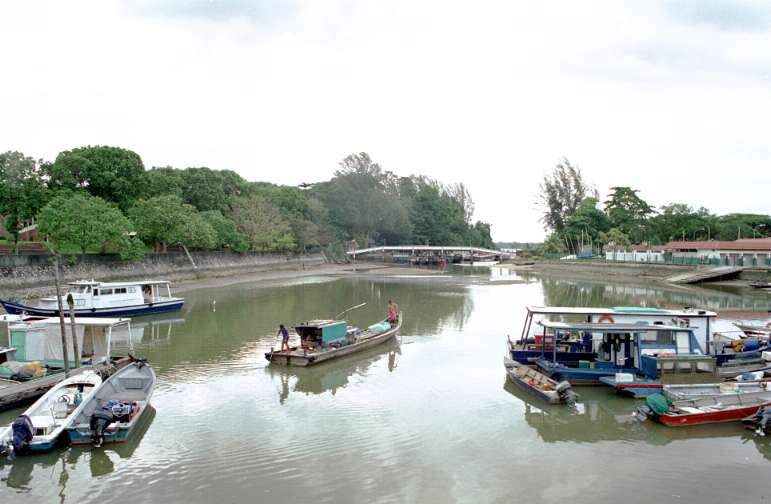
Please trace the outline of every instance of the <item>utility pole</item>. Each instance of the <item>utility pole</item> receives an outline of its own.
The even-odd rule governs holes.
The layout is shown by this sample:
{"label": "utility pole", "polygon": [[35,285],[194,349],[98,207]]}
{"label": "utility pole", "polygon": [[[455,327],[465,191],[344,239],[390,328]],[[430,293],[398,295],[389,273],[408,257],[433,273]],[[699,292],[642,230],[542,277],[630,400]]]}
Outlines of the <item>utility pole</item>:
{"label": "utility pole", "polygon": [[68,350],[66,342],[66,329],[63,312],[63,306],[61,297],[59,273],[59,259],[58,254],[54,253],[54,270],[55,288],[58,307],[58,311],[60,322],[60,326],[62,349],[65,376],[69,376],[69,363]]}
{"label": "utility pole", "polygon": [[69,310],[69,314],[71,327],[73,346],[74,360],[74,368],[80,368],[80,350],[77,335],[75,315],[74,304],[74,300],[71,292],[67,297],[67,302]]}

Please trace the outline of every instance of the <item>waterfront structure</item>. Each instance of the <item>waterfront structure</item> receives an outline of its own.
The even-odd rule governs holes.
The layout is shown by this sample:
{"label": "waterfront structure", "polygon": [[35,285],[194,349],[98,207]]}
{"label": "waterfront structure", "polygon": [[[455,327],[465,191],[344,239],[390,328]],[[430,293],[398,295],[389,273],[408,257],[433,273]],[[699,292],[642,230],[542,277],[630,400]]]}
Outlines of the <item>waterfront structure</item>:
{"label": "waterfront structure", "polygon": [[[184,298],[172,297],[170,289],[170,282],[165,280],[152,280],[108,283],[91,280],[68,283],[72,287],[67,295],[62,296],[62,308],[67,309],[67,297],[71,295],[74,302],[74,312],[77,317],[124,317],[168,312],[180,310],[184,302]],[[30,306],[15,302],[0,300],[1,304],[9,314],[24,314],[45,317],[53,317],[59,315],[59,304],[56,296],[42,298],[37,306]]]}
{"label": "waterfront structure", "polygon": [[758,238],[756,239],[741,239],[733,241],[672,241],[663,246],[665,253],[671,258],[671,262],[675,264],[709,264],[717,266],[771,267],[771,238]]}

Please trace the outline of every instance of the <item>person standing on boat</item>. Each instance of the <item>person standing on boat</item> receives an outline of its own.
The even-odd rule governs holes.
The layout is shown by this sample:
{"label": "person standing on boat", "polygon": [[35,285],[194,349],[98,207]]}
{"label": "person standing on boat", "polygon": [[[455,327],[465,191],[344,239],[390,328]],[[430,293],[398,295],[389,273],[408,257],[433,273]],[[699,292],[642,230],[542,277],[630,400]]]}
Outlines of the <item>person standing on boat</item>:
{"label": "person standing on boat", "polygon": [[396,323],[398,320],[398,304],[394,303],[393,301],[389,299],[387,305],[387,321],[390,323]]}
{"label": "person standing on boat", "polygon": [[288,331],[282,323],[280,326],[278,333],[282,338],[281,351],[290,350],[289,343],[289,335]]}

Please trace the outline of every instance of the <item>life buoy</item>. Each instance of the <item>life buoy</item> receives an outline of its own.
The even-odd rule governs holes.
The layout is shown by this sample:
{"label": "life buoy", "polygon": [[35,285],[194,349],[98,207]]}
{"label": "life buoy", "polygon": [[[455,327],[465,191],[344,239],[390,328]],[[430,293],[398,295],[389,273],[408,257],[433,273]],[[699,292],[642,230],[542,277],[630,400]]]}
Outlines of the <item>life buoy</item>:
{"label": "life buoy", "polygon": [[605,315],[601,315],[598,319],[598,323],[603,323],[607,322],[611,323],[615,323],[613,317],[607,314],[603,314]]}

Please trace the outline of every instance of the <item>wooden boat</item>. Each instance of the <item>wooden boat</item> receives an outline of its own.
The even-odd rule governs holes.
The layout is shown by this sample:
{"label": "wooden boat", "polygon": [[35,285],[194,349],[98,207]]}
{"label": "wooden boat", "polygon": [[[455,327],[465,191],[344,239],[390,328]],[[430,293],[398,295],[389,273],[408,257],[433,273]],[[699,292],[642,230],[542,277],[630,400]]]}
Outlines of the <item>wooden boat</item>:
{"label": "wooden boat", "polygon": [[[3,317],[8,324],[8,334],[5,347],[0,350],[0,402],[0,410],[40,397],[58,383],[65,379],[63,353],[61,347],[60,323],[58,318],[42,318],[7,315]],[[105,378],[131,361],[131,357],[111,357],[112,332],[131,331],[130,319],[76,318],[75,324],[80,354],[78,360],[81,367],[75,368],[74,350],[72,344],[71,322],[67,322],[67,335],[70,370],[70,375],[92,369]],[[21,377],[18,369],[32,368],[35,372]]]}
{"label": "wooden boat", "polygon": [[[68,295],[72,295],[74,302],[75,317],[125,317],[160,313],[180,310],[184,302],[184,298],[172,297],[170,289],[170,282],[163,280],[153,280],[105,283],[93,281],[72,282],[70,291],[62,297],[62,305],[65,311],[69,308],[66,301]],[[57,297],[42,298],[37,306],[31,306],[11,301],[0,300],[1,304],[9,314],[24,314],[43,317],[58,317],[59,309]]]}
{"label": "wooden boat", "polygon": [[541,398],[551,404],[575,404],[576,395],[572,390],[570,383],[564,381],[558,382],[535,370],[525,365],[504,356],[504,364],[509,380],[524,390],[536,396]]}
{"label": "wooden boat", "polygon": [[0,444],[7,446],[12,446],[13,451],[22,454],[31,451],[43,451],[51,449],[72,420],[77,417],[90,399],[102,383],[102,378],[96,373],[92,371],[85,371],[62,381],[57,384],[42,396],[9,426],[0,433]]}
{"label": "wooden boat", "polygon": [[771,405],[771,389],[758,392],[753,392],[713,395],[673,401],[660,394],[655,394],[646,398],[646,403],[639,411],[665,425],[672,427],[738,421],[756,414],[760,408]]}
{"label": "wooden boat", "polygon": [[278,364],[298,366],[308,366],[313,365],[379,345],[393,338],[401,328],[403,317],[400,313],[397,321],[394,325],[386,320],[373,325],[365,331],[347,325],[345,321],[335,320],[315,320],[296,326],[295,330],[301,339],[301,345],[292,347],[288,350],[278,351],[271,348],[270,352],[265,353],[266,359],[272,364]]}
{"label": "wooden boat", "polygon": [[67,429],[72,444],[87,444],[92,442],[97,446],[106,443],[126,442],[142,416],[149,407],[156,380],[155,371],[144,361],[138,360],[118,371],[103,382],[96,392],[86,403]]}

